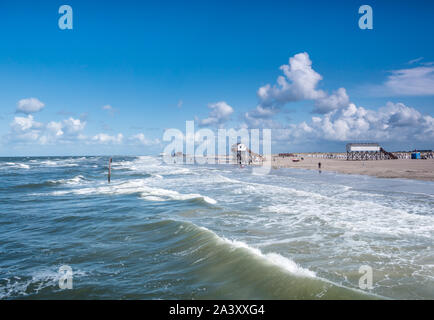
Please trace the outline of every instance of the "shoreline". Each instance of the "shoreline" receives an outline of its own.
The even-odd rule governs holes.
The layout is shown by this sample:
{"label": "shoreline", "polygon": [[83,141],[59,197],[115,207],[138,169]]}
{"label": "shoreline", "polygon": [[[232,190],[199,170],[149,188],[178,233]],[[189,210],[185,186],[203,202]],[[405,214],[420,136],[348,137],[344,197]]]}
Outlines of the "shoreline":
{"label": "shoreline", "polygon": [[[288,156],[284,156],[275,154],[271,155],[271,169],[287,168],[302,169],[318,171],[318,163],[321,163],[321,171],[334,172],[342,174],[365,175],[379,178],[396,179],[403,179],[423,181],[434,181],[434,159],[410,159],[406,158],[383,160],[346,160],[346,154],[340,153],[333,154],[334,158],[328,158],[331,154],[327,153],[321,154],[319,153],[314,156],[300,154]],[[236,161],[231,156],[216,156],[213,160],[218,164],[231,164],[236,165]],[[249,165],[257,166],[261,166],[260,162],[254,162]],[[180,163],[184,161],[188,156],[180,157]],[[205,161],[210,159],[205,156]]]}
{"label": "shoreline", "polygon": [[[294,157],[281,157],[274,155],[271,162],[273,169],[284,168],[297,168],[318,171],[318,163],[321,162],[321,171],[335,172],[345,174],[353,174],[373,176],[378,178],[405,179],[425,181],[434,181],[434,159],[422,160],[401,159],[391,160],[350,161],[334,159],[312,158],[304,158],[304,160]],[[293,162],[292,159],[299,159],[299,162]]]}

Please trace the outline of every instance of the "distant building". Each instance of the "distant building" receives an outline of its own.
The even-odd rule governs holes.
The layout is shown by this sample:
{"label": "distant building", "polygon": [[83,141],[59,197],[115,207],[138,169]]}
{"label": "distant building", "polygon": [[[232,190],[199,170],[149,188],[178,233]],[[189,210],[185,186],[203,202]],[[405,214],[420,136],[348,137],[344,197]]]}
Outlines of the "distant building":
{"label": "distant building", "polygon": [[236,158],[236,163],[238,164],[247,163],[248,159],[247,161],[248,152],[247,151],[248,149],[245,144],[239,143],[232,145],[232,151],[234,155]]}
{"label": "distant building", "polygon": [[379,144],[375,143],[350,143],[346,145],[346,148],[347,152],[379,152],[381,148]]}
{"label": "distant building", "polygon": [[378,143],[350,143],[346,145],[347,156],[347,160],[379,160],[394,159],[398,158],[393,154],[384,150]]}
{"label": "distant building", "polygon": [[231,150],[233,155],[233,159],[236,160],[236,163],[241,165],[242,164],[255,164],[262,163],[264,160],[263,156],[260,155],[250,150],[246,145],[241,143],[237,143],[237,144],[232,145]]}

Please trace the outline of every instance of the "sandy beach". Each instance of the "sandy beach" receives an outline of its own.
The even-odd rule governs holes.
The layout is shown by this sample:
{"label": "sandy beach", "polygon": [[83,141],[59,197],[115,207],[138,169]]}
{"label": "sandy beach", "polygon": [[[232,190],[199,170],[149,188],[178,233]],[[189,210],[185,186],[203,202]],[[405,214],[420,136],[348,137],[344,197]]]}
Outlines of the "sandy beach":
{"label": "sandy beach", "polygon": [[296,163],[292,161],[293,157],[285,157],[273,156],[272,166],[275,168],[297,168],[314,170],[318,170],[318,163],[321,162],[321,171],[330,171],[348,174],[353,174],[368,175],[383,178],[400,178],[421,180],[430,181],[434,181],[434,159],[422,160],[401,159],[395,160],[354,161],[331,159],[305,158]]}

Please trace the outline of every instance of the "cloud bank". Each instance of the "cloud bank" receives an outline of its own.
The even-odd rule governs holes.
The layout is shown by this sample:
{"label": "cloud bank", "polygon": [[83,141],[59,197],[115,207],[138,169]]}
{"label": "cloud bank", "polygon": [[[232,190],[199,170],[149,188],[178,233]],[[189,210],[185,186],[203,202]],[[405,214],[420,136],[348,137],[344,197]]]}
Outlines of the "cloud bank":
{"label": "cloud bank", "polygon": [[[356,106],[350,99],[345,88],[340,88],[330,94],[318,88],[318,83],[324,78],[312,68],[312,62],[307,53],[300,53],[290,58],[288,65],[281,66],[284,76],[279,76],[275,85],[268,84],[259,88],[258,93],[259,104],[256,108],[244,114],[244,122],[242,126],[248,128],[273,128],[273,136],[275,140],[291,143],[300,143],[310,141],[347,141],[351,140],[400,141],[434,141],[434,118],[429,115],[423,115],[414,108],[400,103],[389,102],[377,111],[371,110]],[[382,90],[407,95],[416,95],[420,96],[434,94],[434,68],[425,66],[394,71],[382,86]],[[275,120],[275,116],[281,112],[284,105],[292,102],[307,100],[313,101],[313,108],[311,112],[318,115],[309,120],[296,124],[285,125]]]}
{"label": "cloud bank", "polygon": [[[3,141],[9,144],[40,145],[69,144],[83,143],[89,145],[97,144],[104,145],[120,145],[126,140],[132,145],[150,146],[159,144],[161,142],[157,139],[153,140],[145,137],[144,133],[138,133],[125,140],[123,134],[110,135],[106,133],[100,133],[90,136],[85,134],[87,122],[82,117],[81,119],[70,117],[61,121],[50,121],[46,123],[36,121],[32,113],[39,111],[45,106],[39,100],[31,98],[32,99],[23,99],[18,102],[17,105],[22,113],[27,113],[27,116],[15,116],[10,124],[9,132],[3,137]],[[114,108],[103,107],[104,110],[112,111]]]}

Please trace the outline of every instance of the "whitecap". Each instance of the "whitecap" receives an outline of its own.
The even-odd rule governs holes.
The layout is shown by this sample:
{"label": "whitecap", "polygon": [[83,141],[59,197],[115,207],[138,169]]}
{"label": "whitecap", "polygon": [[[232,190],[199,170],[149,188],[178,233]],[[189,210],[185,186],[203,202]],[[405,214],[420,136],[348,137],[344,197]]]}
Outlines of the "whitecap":
{"label": "whitecap", "polygon": [[316,278],[316,273],[308,269],[302,267],[292,260],[285,257],[279,254],[275,253],[268,253],[264,254],[258,249],[250,246],[244,242],[235,240],[231,240],[224,238],[218,238],[235,248],[245,250],[254,255],[267,261],[267,262],[277,266],[295,275],[312,278]]}

